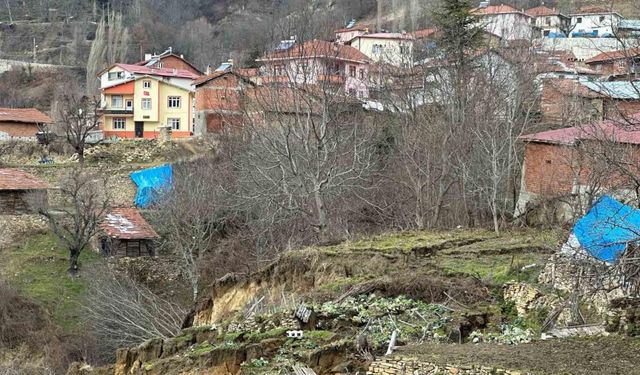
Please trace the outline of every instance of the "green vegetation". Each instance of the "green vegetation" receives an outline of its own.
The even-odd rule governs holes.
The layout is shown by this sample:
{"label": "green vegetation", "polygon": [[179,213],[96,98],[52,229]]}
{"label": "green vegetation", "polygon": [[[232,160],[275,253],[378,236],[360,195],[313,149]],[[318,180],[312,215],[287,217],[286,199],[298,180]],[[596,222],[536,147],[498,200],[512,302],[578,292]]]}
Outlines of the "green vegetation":
{"label": "green vegetation", "polygon": [[18,288],[26,295],[42,303],[50,312],[55,323],[61,326],[65,331],[70,333],[80,329],[79,323],[82,313],[81,307],[87,288],[87,284],[82,275],[89,272],[91,265],[99,260],[99,255],[91,251],[85,250],[80,257],[81,273],[80,277],[70,277],[67,272],[68,266],[68,252],[53,234],[41,234],[26,240],[22,245],[9,250],[2,255],[4,259],[0,267],[0,274]]}

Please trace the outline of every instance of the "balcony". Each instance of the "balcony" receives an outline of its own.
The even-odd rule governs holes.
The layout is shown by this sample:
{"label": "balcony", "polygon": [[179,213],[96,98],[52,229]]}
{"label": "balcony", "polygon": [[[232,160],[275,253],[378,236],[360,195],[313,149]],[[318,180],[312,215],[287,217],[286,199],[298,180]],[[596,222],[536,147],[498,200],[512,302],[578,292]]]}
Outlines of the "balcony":
{"label": "balcony", "polygon": [[342,84],[345,82],[345,78],[343,75],[337,74],[323,74],[318,76],[318,81],[327,82],[331,83]]}
{"label": "balcony", "polygon": [[103,108],[101,109],[101,113],[105,115],[129,116],[133,116],[134,112],[133,107],[128,107],[126,108]]}

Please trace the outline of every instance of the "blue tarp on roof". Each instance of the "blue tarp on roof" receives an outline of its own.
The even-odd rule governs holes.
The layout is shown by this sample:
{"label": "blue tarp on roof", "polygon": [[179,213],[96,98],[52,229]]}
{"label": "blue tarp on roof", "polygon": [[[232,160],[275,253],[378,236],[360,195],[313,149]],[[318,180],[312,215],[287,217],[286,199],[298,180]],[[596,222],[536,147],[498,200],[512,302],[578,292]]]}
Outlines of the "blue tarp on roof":
{"label": "blue tarp on roof", "polygon": [[628,206],[608,196],[604,196],[598,200],[587,214],[579,220],[574,227],[574,232],[581,246],[590,254],[600,260],[610,262],[614,261],[625,249],[628,243],[640,240],[640,210]]}
{"label": "blue tarp on roof", "polygon": [[136,206],[144,208],[151,206],[161,198],[162,194],[170,190],[173,184],[172,165],[165,165],[133,172],[129,175],[138,188],[135,200]]}

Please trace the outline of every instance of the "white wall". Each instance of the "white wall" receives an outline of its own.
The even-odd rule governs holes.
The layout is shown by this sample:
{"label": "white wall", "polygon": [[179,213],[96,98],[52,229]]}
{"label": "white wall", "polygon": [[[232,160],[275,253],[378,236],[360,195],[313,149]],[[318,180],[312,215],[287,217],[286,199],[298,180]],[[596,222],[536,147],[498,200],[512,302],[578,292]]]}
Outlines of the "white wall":
{"label": "white wall", "polygon": [[[571,34],[575,32],[584,32],[589,33],[598,30],[598,37],[607,34],[613,34],[615,28],[618,24],[621,18],[614,14],[589,14],[583,15],[577,14],[571,16]],[[582,22],[578,23],[579,19]]]}
{"label": "white wall", "polygon": [[497,35],[506,40],[531,40],[534,36],[530,17],[522,13],[503,13],[501,14],[492,14],[482,15],[479,25],[489,32]]}

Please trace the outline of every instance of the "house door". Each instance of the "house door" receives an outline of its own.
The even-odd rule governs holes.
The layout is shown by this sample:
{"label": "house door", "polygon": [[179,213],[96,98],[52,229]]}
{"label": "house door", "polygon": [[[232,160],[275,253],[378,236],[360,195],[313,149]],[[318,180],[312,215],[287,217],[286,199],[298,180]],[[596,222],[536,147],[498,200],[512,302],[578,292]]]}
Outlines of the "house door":
{"label": "house door", "polygon": [[135,137],[138,138],[143,138],[143,136],[144,122],[136,121],[135,124]]}

